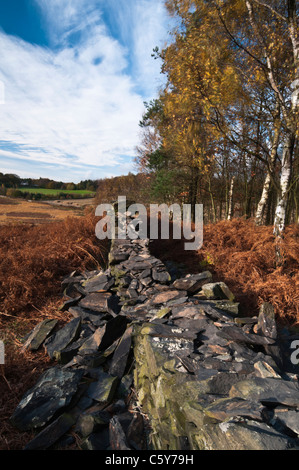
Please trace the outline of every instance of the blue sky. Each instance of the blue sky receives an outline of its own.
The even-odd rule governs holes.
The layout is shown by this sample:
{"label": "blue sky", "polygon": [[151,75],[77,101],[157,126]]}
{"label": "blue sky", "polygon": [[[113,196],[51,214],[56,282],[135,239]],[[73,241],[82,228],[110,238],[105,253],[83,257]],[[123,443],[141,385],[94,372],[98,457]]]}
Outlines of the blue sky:
{"label": "blue sky", "polygon": [[138,124],[144,110],[143,102],[155,98],[164,79],[160,72],[160,63],[151,57],[153,47],[163,47],[169,38],[170,20],[165,12],[163,0],[0,0],[0,172],[17,174],[22,177],[46,177],[65,182],[121,175],[134,170],[133,160],[140,136]]}

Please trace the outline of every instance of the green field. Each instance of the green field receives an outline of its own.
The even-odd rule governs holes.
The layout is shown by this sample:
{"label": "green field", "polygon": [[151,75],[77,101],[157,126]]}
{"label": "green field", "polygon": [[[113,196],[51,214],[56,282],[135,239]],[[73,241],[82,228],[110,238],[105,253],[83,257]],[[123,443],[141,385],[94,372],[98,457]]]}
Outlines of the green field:
{"label": "green field", "polygon": [[44,195],[53,196],[61,194],[65,194],[65,195],[69,194],[74,196],[78,195],[78,197],[91,197],[91,198],[95,196],[95,192],[91,192],[86,190],[65,190],[57,189],[35,188],[30,188],[25,187],[21,188],[18,188],[19,191],[34,194],[40,194]]}

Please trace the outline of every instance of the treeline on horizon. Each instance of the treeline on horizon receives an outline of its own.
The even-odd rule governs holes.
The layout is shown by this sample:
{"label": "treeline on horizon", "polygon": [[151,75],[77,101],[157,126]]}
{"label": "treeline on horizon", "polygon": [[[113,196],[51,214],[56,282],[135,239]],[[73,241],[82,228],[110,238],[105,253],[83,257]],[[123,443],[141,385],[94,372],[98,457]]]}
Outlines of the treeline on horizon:
{"label": "treeline on horizon", "polygon": [[[72,182],[66,183],[60,181],[56,181],[48,178],[40,178],[36,179],[32,178],[22,178],[14,174],[4,174],[0,172],[0,195],[4,195],[12,197],[37,200],[38,199],[61,198],[82,197],[85,195],[75,194],[75,195],[63,193],[58,193],[53,195],[38,193],[38,189],[42,189],[68,191],[87,191],[91,193],[95,193],[97,186],[97,181],[91,180],[91,179],[82,181],[76,184]],[[36,189],[36,193],[27,192],[25,188]]]}

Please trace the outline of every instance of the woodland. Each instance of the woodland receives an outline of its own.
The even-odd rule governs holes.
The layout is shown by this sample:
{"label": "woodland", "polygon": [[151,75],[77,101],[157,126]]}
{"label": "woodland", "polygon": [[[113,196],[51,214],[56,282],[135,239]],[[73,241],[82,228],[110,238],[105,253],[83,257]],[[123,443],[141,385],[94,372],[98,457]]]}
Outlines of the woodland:
{"label": "woodland", "polygon": [[234,216],[254,218],[256,225],[273,225],[278,263],[281,255],[279,246],[287,224],[298,223],[299,211],[299,150],[298,139],[299,69],[298,3],[294,0],[274,0],[270,2],[258,0],[165,0],[166,7],[176,21],[171,43],[161,50],[154,50],[154,57],[162,63],[161,71],[166,77],[166,86],[160,90],[159,97],[145,104],[145,112],[140,123],[142,134],[136,162],[138,169],[149,184],[151,196],[164,202],[178,201],[191,204],[203,203],[207,220],[215,222],[222,219],[230,219]]}

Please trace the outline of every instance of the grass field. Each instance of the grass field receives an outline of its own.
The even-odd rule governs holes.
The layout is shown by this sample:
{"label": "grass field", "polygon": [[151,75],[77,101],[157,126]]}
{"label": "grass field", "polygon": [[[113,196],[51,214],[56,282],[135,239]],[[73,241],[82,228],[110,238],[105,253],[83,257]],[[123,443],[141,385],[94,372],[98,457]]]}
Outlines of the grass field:
{"label": "grass field", "polygon": [[19,191],[34,194],[41,194],[46,195],[53,196],[57,195],[61,193],[64,194],[68,194],[81,197],[83,196],[88,197],[94,197],[95,193],[96,192],[92,192],[85,190],[65,190],[57,189],[35,188],[30,188],[24,187],[22,188],[18,188]]}
{"label": "grass field", "polygon": [[62,220],[70,216],[79,217],[83,215],[85,205],[91,204],[93,200],[91,199],[64,201],[55,201],[51,204],[43,202],[25,201],[27,200],[9,198],[5,197],[0,197],[0,225],[21,223],[42,224],[55,221]]}

